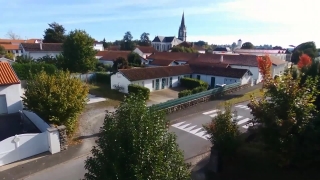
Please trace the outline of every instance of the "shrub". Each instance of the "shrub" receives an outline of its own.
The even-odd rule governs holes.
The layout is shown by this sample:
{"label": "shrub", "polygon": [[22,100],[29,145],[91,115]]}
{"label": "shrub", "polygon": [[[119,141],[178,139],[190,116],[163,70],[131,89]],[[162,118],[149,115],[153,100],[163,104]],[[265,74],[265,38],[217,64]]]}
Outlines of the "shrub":
{"label": "shrub", "polygon": [[193,89],[192,90],[192,94],[194,94],[202,92],[207,90],[207,88],[202,86],[198,86],[200,87],[197,87]]}
{"label": "shrub", "polygon": [[200,87],[205,87],[206,90],[209,86],[208,83],[205,82],[201,80],[190,78],[183,77],[185,78],[181,78],[180,81],[181,85],[186,88],[191,89],[192,89],[202,86]]}
{"label": "shrub", "polygon": [[241,144],[240,137],[240,133],[236,124],[233,120],[232,122],[233,117],[234,117],[231,111],[231,106],[230,104],[226,104],[224,113],[221,112],[220,111],[216,117],[214,117],[210,123],[204,126],[204,128],[208,133],[210,137],[209,139],[216,149],[224,155],[228,156],[232,156],[236,151]]}
{"label": "shrub", "polygon": [[39,73],[43,70],[45,73],[50,74],[54,74],[57,69],[54,65],[50,64],[42,63],[38,63],[32,62],[30,63],[16,63],[12,64],[12,66],[13,68],[20,80],[27,80],[31,78],[31,76]]}
{"label": "shrub", "polygon": [[192,91],[190,90],[184,90],[178,93],[178,95],[179,98],[186,96],[188,96],[192,94]]}
{"label": "shrub", "polygon": [[129,94],[133,93],[136,94],[141,93],[141,95],[146,99],[144,100],[148,100],[149,99],[150,91],[148,88],[133,84],[130,84],[128,87]]}
{"label": "shrub", "polygon": [[84,108],[88,99],[87,96],[89,89],[80,79],[73,78],[69,72],[57,71],[52,76],[43,71],[41,71],[28,81],[27,86],[25,93],[25,97],[22,97],[23,104],[26,109],[34,112],[39,115],[42,119],[51,124],[58,125],[65,125],[67,128],[67,132],[70,136],[75,130],[78,116]]}
{"label": "shrub", "polygon": [[110,74],[98,72],[97,74],[96,72],[96,81],[97,83],[101,83],[110,84],[110,80],[111,82],[110,78]]}

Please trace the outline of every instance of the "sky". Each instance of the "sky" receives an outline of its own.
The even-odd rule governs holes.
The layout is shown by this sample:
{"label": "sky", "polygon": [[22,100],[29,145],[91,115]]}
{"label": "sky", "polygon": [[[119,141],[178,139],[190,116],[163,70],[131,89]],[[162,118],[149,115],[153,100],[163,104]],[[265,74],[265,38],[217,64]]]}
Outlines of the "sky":
{"label": "sky", "polygon": [[178,30],[181,20],[182,13],[185,12],[185,23],[187,27],[187,41],[195,41],[202,40],[212,44],[232,44],[240,39],[244,42],[251,42],[255,45],[261,45],[265,44],[286,47],[308,41],[314,41],[320,48],[320,26],[317,20],[320,1],[312,0],[227,0],[220,1],[216,0],[120,0],[56,0],[52,1],[46,0],[0,0],[0,38],[6,38],[7,31],[11,31],[17,34],[22,38],[43,38],[44,30],[48,27],[48,23],[56,22],[64,26],[67,31],[78,29],[84,30],[92,37],[98,40],[106,39],[106,41],[112,41],[122,39],[125,32],[130,31],[135,39],[139,39],[141,34],[144,32],[150,33],[150,39],[153,40],[156,35],[167,36],[178,36]]}

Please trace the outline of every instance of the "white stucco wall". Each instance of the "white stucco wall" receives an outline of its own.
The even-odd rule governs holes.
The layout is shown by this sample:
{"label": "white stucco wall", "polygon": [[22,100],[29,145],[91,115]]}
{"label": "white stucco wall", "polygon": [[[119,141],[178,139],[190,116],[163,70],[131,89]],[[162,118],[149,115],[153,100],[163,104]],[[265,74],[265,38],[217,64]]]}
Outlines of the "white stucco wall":
{"label": "white stucco wall", "polygon": [[115,74],[114,74],[110,77],[111,81],[111,89],[115,89],[114,85],[118,85],[124,88],[123,93],[128,93],[128,85],[132,83],[125,77],[124,77],[122,73],[118,72]]}
{"label": "white stucco wall", "polygon": [[99,60],[99,62],[105,64],[103,65],[108,65],[113,66],[114,62],[113,60]]}
{"label": "white stucco wall", "polygon": [[252,76],[253,82],[260,83],[262,80],[262,76],[260,72],[259,71],[258,67],[246,66],[234,65],[230,65],[232,69],[233,68],[242,69],[246,69],[251,70],[249,71],[253,74]]}
{"label": "white stucco wall", "polygon": [[94,44],[93,48],[98,51],[103,51],[104,49],[103,44]]}
{"label": "white stucco wall", "polygon": [[10,113],[15,113],[23,109],[22,104],[20,94],[21,96],[21,84],[12,84],[14,85],[4,86],[0,86],[0,95],[4,95],[6,96],[7,108],[8,108],[7,111],[10,115]]}
{"label": "white stucco wall", "polygon": [[140,55],[141,57],[146,58],[148,57],[146,56],[149,56],[153,53],[144,53],[141,51],[139,50],[141,49],[135,48],[133,52],[134,52]]}
{"label": "white stucco wall", "polygon": [[26,51],[22,54],[28,56],[29,56],[35,59],[37,59],[48,55],[51,56],[55,57],[56,56],[60,54],[62,52],[30,52]]}
{"label": "white stucco wall", "polygon": [[283,65],[279,65],[277,66],[273,65],[271,70],[272,74],[272,77],[277,76],[275,75],[281,76],[284,72],[287,66],[286,64],[281,64]]}
{"label": "white stucco wall", "polygon": [[210,87],[211,85],[211,77],[215,77],[215,85],[218,84],[232,84],[237,82],[241,82],[241,79],[225,77],[217,76],[208,75],[200,74],[194,74],[193,73],[192,78],[197,79],[197,76],[200,75],[200,80],[207,82],[209,85]]}

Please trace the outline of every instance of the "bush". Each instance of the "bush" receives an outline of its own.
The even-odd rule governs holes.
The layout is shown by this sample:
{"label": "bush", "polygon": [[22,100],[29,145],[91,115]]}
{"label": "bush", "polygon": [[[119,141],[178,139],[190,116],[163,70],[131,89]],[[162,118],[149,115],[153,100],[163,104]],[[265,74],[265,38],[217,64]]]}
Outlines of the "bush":
{"label": "bush", "polygon": [[98,72],[97,74],[96,72],[96,81],[97,83],[110,84],[110,80],[111,82],[110,78],[110,74]]}
{"label": "bush", "polygon": [[202,92],[207,90],[207,88],[202,86],[199,86],[199,87],[192,89],[192,94],[194,94]]}
{"label": "bush", "polygon": [[141,95],[146,99],[144,100],[148,100],[149,99],[150,91],[148,88],[133,84],[130,84],[128,87],[129,94],[133,93],[136,94],[141,93]]}
{"label": "bush", "polygon": [[192,91],[190,90],[184,90],[178,93],[178,95],[179,98],[186,96],[188,96],[192,94]]}
{"label": "bush", "polygon": [[199,87],[204,87],[206,90],[209,86],[208,83],[205,82],[201,80],[191,78],[187,78],[185,77],[180,79],[181,86],[182,86],[189,89],[193,89]]}
{"label": "bush", "polygon": [[27,80],[31,78],[31,76],[40,73],[43,69],[46,74],[54,74],[57,69],[54,65],[50,64],[40,63],[30,62],[32,63],[26,63],[20,64],[22,63],[16,63],[12,64],[12,66],[17,75],[20,80]]}
{"label": "bush", "polygon": [[78,116],[84,108],[88,99],[87,96],[89,89],[81,80],[76,78],[72,78],[70,72],[57,71],[52,76],[43,71],[35,75],[32,79],[28,81],[27,86],[25,93],[25,97],[22,97],[23,104],[26,109],[32,111],[38,115],[44,120],[50,124],[59,125],[66,125],[68,135],[72,134],[76,130],[77,118]]}

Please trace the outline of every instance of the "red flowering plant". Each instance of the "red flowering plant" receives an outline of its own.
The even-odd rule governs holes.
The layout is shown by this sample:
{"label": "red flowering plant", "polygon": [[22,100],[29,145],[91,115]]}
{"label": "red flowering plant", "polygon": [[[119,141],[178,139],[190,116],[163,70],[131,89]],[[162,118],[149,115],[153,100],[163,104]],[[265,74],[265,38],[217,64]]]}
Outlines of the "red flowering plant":
{"label": "red flowering plant", "polygon": [[270,80],[272,80],[271,75],[271,71],[272,63],[270,57],[267,55],[263,56],[259,56],[257,57],[259,72],[261,73],[263,80],[263,86],[264,86],[270,83]]}
{"label": "red flowering plant", "polygon": [[299,69],[307,68],[308,67],[312,64],[312,60],[311,59],[307,54],[303,54],[299,57],[299,61],[297,65]]}

